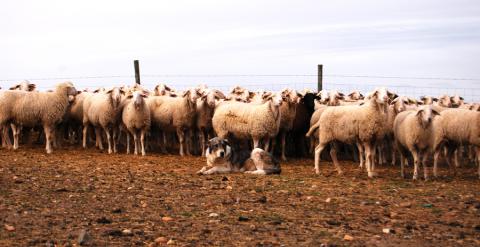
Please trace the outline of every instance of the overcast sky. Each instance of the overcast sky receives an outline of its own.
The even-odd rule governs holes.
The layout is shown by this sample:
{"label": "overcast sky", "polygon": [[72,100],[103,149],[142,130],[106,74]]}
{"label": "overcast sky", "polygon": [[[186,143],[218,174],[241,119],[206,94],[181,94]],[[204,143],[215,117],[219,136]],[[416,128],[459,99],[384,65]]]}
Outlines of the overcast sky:
{"label": "overcast sky", "polygon": [[[369,75],[423,77],[480,78],[480,0],[455,0],[397,1],[374,0],[366,1],[221,1],[186,1],[4,1],[0,10],[0,80],[88,76],[133,75],[133,59],[140,59],[142,75],[177,74],[284,74],[299,75],[316,74],[316,64],[325,64],[325,75]],[[147,85],[162,81],[173,84],[223,83],[221,85],[267,83],[302,83],[314,85],[316,77],[241,77],[213,78],[209,77],[161,78],[142,76]],[[325,77],[325,83],[380,83],[396,85],[412,83],[419,86],[437,83],[458,87],[475,87],[479,81],[404,80],[392,79]],[[72,79],[79,87],[86,86],[132,82],[132,78],[100,78],[96,79]],[[59,80],[36,80],[40,87],[49,87]],[[1,81],[0,86],[12,85],[15,81]]]}

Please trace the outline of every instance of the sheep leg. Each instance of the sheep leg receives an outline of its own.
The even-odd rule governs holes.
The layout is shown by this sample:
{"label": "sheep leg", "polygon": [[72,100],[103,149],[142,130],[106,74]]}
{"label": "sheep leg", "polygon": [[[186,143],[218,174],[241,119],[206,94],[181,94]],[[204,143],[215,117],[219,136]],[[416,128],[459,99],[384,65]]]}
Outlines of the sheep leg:
{"label": "sheep leg", "polygon": [[400,159],[401,177],[404,178],[405,178],[404,168],[406,161],[406,157],[405,159],[403,155],[400,151]]}
{"label": "sheep leg", "polygon": [[337,154],[338,144],[334,143],[332,143],[330,150],[330,155],[334,165],[336,169],[338,174],[341,175],[343,174],[343,172],[339,164],[339,162],[337,158]]}
{"label": "sheep leg", "polygon": [[[269,137],[265,137],[264,140],[265,145],[264,143],[265,148],[264,150],[268,152],[268,151],[270,147],[270,139]],[[272,156],[273,154],[273,146],[271,150]],[[272,146],[274,142],[275,141],[272,141]]]}
{"label": "sheep leg", "polygon": [[438,176],[438,161],[440,154],[440,149],[436,149],[434,152],[434,159],[433,174],[436,179]]}
{"label": "sheep leg", "polygon": [[478,170],[479,179],[480,177],[480,147],[476,146],[478,147],[475,147],[476,157],[477,161],[476,159],[477,162]]}
{"label": "sheep leg", "polygon": [[427,181],[429,179],[428,176],[427,158],[428,158],[427,154],[424,152],[422,155],[422,165],[424,169],[424,180]]}
{"label": "sheep leg", "polygon": [[373,157],[374,150],[373,152],[374,147],[369,143],[368,142],[364,144],[365,150],[365,158],[366,162],[367,174],[369,178],[373,178],[375,176],[373,163],[374,155]]}
{"label": "sheep leg", "polygon": [[100,150],[104,150],[102,139],[101,130],[99,127],[95,127],[96,141],[96,145]]}
{"label": "sheep leg", "polygon": [[86,148],[87,147],[86,143],[87,141],[88,125],[89,124],[85,125],[84,125],[83,129],[82,144],[83,148]]}
{"label": "sheep leg", "polygon": [[142,129],[140,135],[140,140],[141,148],[142,156],[145,156],[146,155],[145,148],[145,137],[146,131]]}
{"label": "sheep leg", "polygon": [[320,174],[320,168],[319,168],[321,152],[322,152],[326,145],[327,144],[321,143],[319,143],[315,148],[314,158],[315,162],[315,172],[316,174]]}
{"label": "sheep leg", "polygon": [[129,154],[130,154],[130,133],[127,132],[126,135],[127,140],[126,143],[126,150],[127,148],[126,153]]}
{"label": "sheep leg", "polygon": [[14,124],[11,124],[11,126],[13,134],[14,141],[13,148],[15,150],[17,150],[19,146],[19,138],[21,126],[18,126]]}
{"label": "sheep leg", "polygon": [[163,131],[162,130],[163,144],[162,146],[161,144],[161,152],[163,153],[167,153],[167,137],[165,132]]}
{"label": "sheep leg", "polygon": [[452,160],[454,157],[453,158],[454,154],[454,153],[456,149],[455,147],[449,147],[447,153],[447,161],[448,165],[451,170],[453,169],[453,176],[456,176],[457,173],[455,165],[452,164]]}
{"label": "sheep leg", "polygon": [[185,155],[184,152],[184,141],[185,143],[184,136],[184,131],[181,129],[177,129],[177,135],[180,143],[179,148],[179,152],[180,156],[184,156]]}
{"label": "sheep leg", "polygon": [[420,161],[419,158],[419,152],[415,151],[412,151],[412,155],[414,160],[414,167],[413,180],[417,180],[418,176],[418,169]]}
{"label": "sheep leg", "polygon": [[201,150],[201,155],[202,157],[205,156],[206,148],[206,141],[204,129],[200,129],[199,133],[199,137],[202,151]]}
{"label": "sheep leg", "polygon": [[359,160],[360,162],[359,166],[362,170],[365,164],[365,156],[364,149],[361,143],[357,142],[356,145],[358,149]]}
{"label": "sheep leg", "polygon": [[185,144],[186,154],[189,156],[191,156],[191,150],[192,138],[191,131],[189,130],[185,130]]}
{"label": "sheep leg", "polygon": [[52,141],[53,143],[52,137],[52,133],[53,133],[52,129],[48,126],[44,126],[44,130],[46,142],[46,150],[47,154],[51,154],[52,152]]}
{"label": "sheep leg", "polygon": [[108,154],[112,154],[112,138],[110,132],[110,130],[107,126],[106,128],[105,126],[104,131],[106,134],[108,146]]}
{"label": "sheep leg", "polygon": [[112,136],[113,134],[112,138],[113,150],[114,153],[117,153],[118,149],[117,151],[117,137],[118,129],[114,127],[112,131]]}
{"label": "sheep leg", "polygon": [[455,151],[454,154],[453,158],[454,156],[454,163],[455,167],[458,167],[456,168],[460,167],[459,160],[459,153],[463,153],[463,152],[460,148],[462,148],[461,146],[459,149],[458,147]]}
{"label": "sheep leg", "polygon": [[392,145],[391,154],[391,165],[394,166],[395,166],[396,162],[396,149],[395,145]]}
{"label": "sheep leg", "polygon": [[138,136],[136,131],[134,130],[131,131],[131,132],[133,136],[134,142],[133,140],[134,146],[134,155],[138,155]]}
{"label": "sheep leg", "polygon": [[254,147],[252,148],[259,148],[259,144],[260,140],[259,138],[253,138]]}
{"label": "sheep leg", "polygon": [[282,161],[287,161],[286,155],[285,154],[286,138],[286,132],[284,131],[282,131],[281,136],[281,157]]}

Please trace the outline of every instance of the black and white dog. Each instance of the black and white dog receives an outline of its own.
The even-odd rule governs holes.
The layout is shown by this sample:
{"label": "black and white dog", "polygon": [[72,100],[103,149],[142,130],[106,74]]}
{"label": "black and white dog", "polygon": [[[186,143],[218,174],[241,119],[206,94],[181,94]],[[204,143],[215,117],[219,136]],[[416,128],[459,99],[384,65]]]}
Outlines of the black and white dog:
{"label": "black and white dog", "polygon": [[197,172],[197,174],[207,175],[212,174],[236,172],[241,172],[266,175],[271,174],[281,174],[281,169],[277,160],[272,157],[269,153],[256,147],[252,152],[245,150],[237,150],[225,139],[216,137],[209,140],[207,149],[206,151],[207,165]]}

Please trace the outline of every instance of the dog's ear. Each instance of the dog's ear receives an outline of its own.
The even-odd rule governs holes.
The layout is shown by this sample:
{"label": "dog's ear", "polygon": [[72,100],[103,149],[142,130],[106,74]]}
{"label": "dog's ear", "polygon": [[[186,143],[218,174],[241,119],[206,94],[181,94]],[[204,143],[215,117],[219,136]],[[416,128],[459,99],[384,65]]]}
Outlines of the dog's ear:
{"label": "dog's ear", "polygon": [[206,152],[205,153],[205,157],[208,157],[210,154],[210,146],[207,146]]}

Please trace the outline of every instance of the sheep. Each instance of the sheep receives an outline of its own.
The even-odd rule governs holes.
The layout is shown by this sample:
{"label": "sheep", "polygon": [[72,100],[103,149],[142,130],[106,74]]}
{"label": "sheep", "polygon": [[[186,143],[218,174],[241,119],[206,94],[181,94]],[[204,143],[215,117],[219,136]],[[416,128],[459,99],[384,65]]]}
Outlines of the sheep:
{"label": "sheep", "polygon": [[[130,133],[133,137],[134,141],[134,154],[137,155],[138,153],[139,146],[141,146],[141,150],[142,156],[145,156],[145,135],[149,129],[151,124],[150,109],[144,98],[148,97],[144,93],[139,91],[135,91],[127,96],[127,101],[124,106],[122,112],[122,121],[126,128]],[[129,139],[131,135],[127,134],[127,154],[129,153],[130,142]],[[140,140],[138,140],[138,132],[140,132]]]}
{"label": "sheep", "polygon": [[[284,100],[280,107],[280,122],[279,133],[281,144],[280,142],[281,148],[281,157],[282,161],[286,161],[285,149],[286,145],[286,136],[288,131],[292,130],[295,116],[296,112],[296,107],[299,102],[301,98],[299,94],[294,90],[286,89],[281,92],[282,98],[286,99]],[[274,148],[272,143],[272,152],[273,154]]]}
{"label": "sheep", "polygon": [[[434,135],[435,135],[433,147],[434,153],[434,168],[433,172],[435,177],[438,175],[437,170],[438,159],[440,154],[440,150],[442,146],[447,146],[447,162],[454,170],[454,174],[456,174],[455,166],[452,166],[451,162],[453,157],[456,167],[459,164],[458,157],[456,150],[460,144],[469,144],[475,146],[475,150],[477,158],[477,164],[479,165],[478,172],[480,178],[480,112],[463,109],[453,108],[455,109],[447,109],[441,112],[441,116],[434,120]],[[451,156],[455,153],[455,157]]]}
{"label": "sheep", "polygon": [[[190,150],[189,145],[185,143],[185,137],[187,134],[187,140],[189,137],[194,125],[197,98],[201,95],[197,89],[190,89],[182,93],[181,97],[159,96],[152,96],[147,99],[151,113],[151,118],[152,124],[158,127],[163,131],[175,131],[180,143],[179,155],[184,156],[186,151],[187,155],[190,155]],[[164,145],[166,145],[166,138],[164,132]],[[184,146],[186,150],[184,152]]]}
{"label": "sheep", "polygon": [[51,146],[55,136],[55,125],[61,122],[67,110],[69,103],[69,96],[76,95],[77,91],[71,82],[64,82],[57,85],[54,92],[42,92],[8,91],[0,92],[0,126],[5,126],[6,123],[12,123],[14,135],[14,149],[18,149],[18,140],[20,128],[24,126],[32,127],[41,122],[45,133],[46,141],[46,150],[47,154],[51,154],[53,150]]}
{"label": "sheep", "polygon": [[309,122],[314,111],[315,103],[315,94],[308,91],[304,91],[301,93],[300,102],[296,106],[296,112],[295,116],[292,130],[293,138],[293,142],[289,142],[291,147],[294,151],[294,153],[301,157],[305,156],[306,150],[308,150],[308,145],[305,138],[305,135],[310,127]]}
{"label": "sheep", "polygon": [[205,154],[207,142],[212,134],[213,134],[212,119],[216,103],[218,100],[225,99],[225,95],[221,91],[217,90],[206,90],[202,96],[197,99],[196,106],[196,117],[197,115],[196,123],[196,127],[198,131],[202,155],[203,157]]}
{"label": "sheep", "polygon": [[[394,144],[394,131],[393,133],[395,119],[398,114],[407,110],[407,105],[409,104],[408,99],[404,96],[400,96],[393,100],[389,106],[388,105],[387,114],[387,122],[385,126],[385,141],[388,145],[390,143]],[[391,164],[395,166],[396,160],[396,147],[392,144],[391,149]]]}
{"label": "sheep", "polygon": [[[324,111],[319,120],[319,143],[315,149],[315,173],[320,174],[319,164],[320,160],[320,155],[323,149],[330,143],[337,141],[352,144],[355,142],[359,144],[359,153],[363,153],[363,148],[365,151],[365,157],[368,177],[372,177],[375,175],[374,168],[374,145],[377,140],[378,132],[383,126],[385,119],[385,104],[388,100],[388,94],[386,89],[382,88],[375,90],[366,100],[362,105],[356,105],[329,107]],[[330,149],[330,154],[339,175],[343,173],[338,163],[335,147]]]}
{"label": "sheep", "polygon": [[420,163],[423,165],[424,171],[424,179],[428,181],[428,175],[426,163],[429,153],[432,153],[432,147],[434,135],[434,129],[432,126],[432,121],[440,114],[429,105],[420,107],[417,111],[405,111],[398,114],[394,121],[394,130],[395,144],[401,155],[401,176],[405,178],[404,167],[409,152],[413,156],[414,166],[413,180],[417,180],[418,176],[418,170]]}
{"label": "sheep", "polygon": [[425,105],[431,105],[435,103],[436,102],[438,102],[438,98],[433,97],[429,96],[421,96],[420,99],[423,103]]}
{"label": "sheep", "polygon": [[280,122],[280,110],[279,108],[282,103],[282,97],[278,94],[266,94],[264,97],[265,103],[261,104],[251,104],[239,102],[224,104],[220,104],[216,107],[214,115],[212,119],[212,124],[215,131],[218,136],[225,139],[230,135],[238,139],[242,139],[246,140],[253,139],[254,148],[260,147],[260,141],[264,140],[265,146],[264,150],[268,150],[269,140],[278,134]]}
{"label": "sheep", "polygon": [[100,149],[103,150],[103,146],[101,138],[101,128],[103,129],[106,135],[108,144],[108,152],[109,154],[117,152],[116,142],[114,141],[117,134],[117,124],[120,120],[122,107],[121,102],[121,98],[125,93],[121,88],[115,87],[107,91],[96,93],[85,98],[83,104],[83,148],[87,147],[86,141],[89,123],[94,127],[96,135],[96,141]]}

